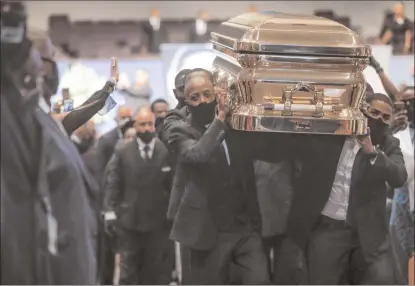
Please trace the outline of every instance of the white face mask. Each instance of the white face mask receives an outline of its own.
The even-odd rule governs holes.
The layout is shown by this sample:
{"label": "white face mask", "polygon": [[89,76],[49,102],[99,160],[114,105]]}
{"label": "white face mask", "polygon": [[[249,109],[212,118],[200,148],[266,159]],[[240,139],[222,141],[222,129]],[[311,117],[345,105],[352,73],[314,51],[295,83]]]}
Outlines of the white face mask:
{"label": "white face mask", "polygon": [[400,25],[402,25],[404,23],[404,19],[403,18],[399,18],[395,21]]}
{"label": "white face mask", "polygon": [[196,22],[196,33],[199,35],[204,35],[207,31],[207,25],[205,21],[200,19],[197,19]]}

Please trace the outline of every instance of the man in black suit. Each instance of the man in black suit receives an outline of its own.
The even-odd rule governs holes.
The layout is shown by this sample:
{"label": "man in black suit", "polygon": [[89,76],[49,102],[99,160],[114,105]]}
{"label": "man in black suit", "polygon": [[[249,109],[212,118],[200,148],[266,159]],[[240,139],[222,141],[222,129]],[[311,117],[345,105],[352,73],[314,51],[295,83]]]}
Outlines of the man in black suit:
{"label": "man in black suit", "polygon": [[364,112],[368,120],[369,131],[368,135],[355,138],[329,135],[310,136],[306,139],[302,157],[302,178],[296,189],[288,223],[288,235],[304,249],[307,243],[307,258],[310,284],[337,284],[341,282],[357,284],[386,285],[393,284],[391,269],[386,255],[389,247],[388,238],[388,228],[386,224],[386,184],[396,189],[405,183],[407,175],[398,140],[394,138],[387,131],[392,114],[392,101],[384,94],[369,94],[366,99],[370,105]]}
{"label": "man in black suit", "polygon": [[158,9],[152,9],[151,14],[147,22],[144,23],[143,28],[144,33],[147,35],[147,50],[149,53],[158,54],[160,51],[160,44],[164,42],[165,30],[164,26],[160,17],[160,13]]}
{"label": "man in black suit", "polygon": [[163,138],[163,130],[164,132],[163,123],[165,118],[169,110],[169,106],[166,100],[162,99],[156,99],[151,105],[151,110],[154,114],[156,118],[155,120],[155,124],[156,132],[159,138]]}
{"label": "man in black suit", "polygon": [[269,150],[260,144],[240,144],[243,142],[249,142],[253,135],[257,143],[262,139],[277,149],[273,143],[289,144],[280,136],[273,137],[280,141],[272,141],[263,133],[254,134],[231,131],[225,122],[230,110],[225,105],[226,93],[220,92],[216,103],[212,74],[205,70],[198,69],[186,75],[185,94],[190,114],[184,121],[176,121],[170,128],[167,142],[178,156],[185,175],[185,184],[183,196],[170,199],[180,200],[177,212],[174,216],[174,222],[170,237],[190,249],[190,284],[226,284],[231,282],[229,268],[233,263],[240,271],[240,282],[244,284],[269,284],[269,274],[267,270],[267,263],[258,231],[260,227],[260,217],[256,197],[252,151],[261,158],[275,159],[276,154],[268,153],[263,155],[257,150]]}
{"label": "man in black suit", "polygon": [[97,147],[97,167],[98,173],[101,182],[105,169],[105,168],[114,151],[114,148],[119,139],[123,138],[121,129],[127,122],[131,121],[132,117],[132,111],[129,107],[123,106],[119,108],[118,113],[116,119],[117,123],[117,127],[105,134],[101,136],[98,142]]}
{"label": "man in black suit", "polygon": [[[129,107],[121,106],[118,111],[116,119],[117,123],[117,127],[102,136],[98,141],[95,152],[96,160],[95,158],[96,168],[96,178],[101,190],[101,202],[105,196],[103,185],[105,178],[105,169],[109,160],[113,154],[117,142],[123,138],[123,128],[132,121],[132,111]],[[105,285],[112,285],[113,281],[114,260],[115,254],[113,250],[114,246],[113,238],[104,232],[101,257],[102,261],[101,282]]]}
{"label": "man in black suit", "polygon": [[191,27],[190,34],[189,39],[190,37],[190,43],[208,43],[210,39],[210,32],[208,29],[208,20],[209,16],[207,12],[201,9],[198,13],[197,17],[194,22],[193,26]]}
{"label": "man in black suit", "polygon": [[[142,107],[138,111],[134,126],[137,132],[137,139],[116,150],[108,166],[108,177],[106,187],[106,208],[105,219],[109,222],[116,219],[117,223],[118,243],[118,249],[120,253],[121,271],[119,285],[127,285],[147,284],[154,285],[166,285],[170,283],[172,264],[165,259],[168,237],[166,214],[171,183],[171,167],[167,150],[162,142],[156,137],[155,128],[155,116],[148,107]],[[170,243],[171,249],[174,244]]]}

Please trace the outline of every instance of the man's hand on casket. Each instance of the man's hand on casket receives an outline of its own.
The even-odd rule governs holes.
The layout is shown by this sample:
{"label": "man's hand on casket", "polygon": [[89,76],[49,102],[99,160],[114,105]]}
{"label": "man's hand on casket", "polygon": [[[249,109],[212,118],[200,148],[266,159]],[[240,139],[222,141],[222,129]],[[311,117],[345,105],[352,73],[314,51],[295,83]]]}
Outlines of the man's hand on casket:
{"label": "man's hand on casket", "polygon": [[230,109],[228,105],[227,104],[227,91],[223,89],[217,88],[215,90],[216,94],[217,108],[217,118],[221,120],[221,121],[225,121],[225,120],[230,113]]}

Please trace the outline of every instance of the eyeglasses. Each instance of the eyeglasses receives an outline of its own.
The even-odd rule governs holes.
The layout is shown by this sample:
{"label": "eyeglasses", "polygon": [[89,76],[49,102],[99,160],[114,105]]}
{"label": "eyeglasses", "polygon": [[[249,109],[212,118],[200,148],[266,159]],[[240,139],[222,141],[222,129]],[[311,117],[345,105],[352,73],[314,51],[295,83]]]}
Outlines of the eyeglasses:
{"label": "eyeglasses", "polygon": [[392,116],[389,114],[382,113],[382,112],[374,108],[369,106],[367,109],[367,115],[373,118],[373,119],[377,119],[381,118],[382,121],[387,124],[390,124],[392,119]]}

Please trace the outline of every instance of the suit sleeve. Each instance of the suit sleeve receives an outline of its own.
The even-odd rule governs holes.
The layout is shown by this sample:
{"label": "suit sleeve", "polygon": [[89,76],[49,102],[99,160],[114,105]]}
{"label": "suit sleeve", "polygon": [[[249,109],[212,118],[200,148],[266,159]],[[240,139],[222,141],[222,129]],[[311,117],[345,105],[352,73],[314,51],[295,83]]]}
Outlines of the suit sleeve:
{"label": "suit sleeve", "polygon": [[108,157],[109,149],[106,141],[106,137],[103,137],[98,140],[98,143],[96,147],[96,161],[95,159],[96,167],[96,175],[99,185],[101,186],[102,184],[106,166],[108,161]]}
{"label": "suit sleeve", "polygon": [[215,149],[218,148],[224,139],[225,134],[228,129],[227,125],[219,119],[215,119],[202,136],[197,141],[188,133],[189,125],[182,121],[176,121],[169,128],[169,132],[167,136],[168,144],[178,156],[179,161],[186,164],[203,164],[209,161]]}
{"label": "suit sleeve", "polygon": [[118,208],[119,200],[121,193],[121,179],[120,156],[116,153],[114,153],[107,165],[106,170],[106,175],[104,187],[104,193],[105,197],[104,202],[105,211],[114,211]]}
{"label": "suit sleeve", "polygon": [[108,80],[104,87],[100,90],[96,92],[86,100],[83,104],[72,111],[64,118],[62,123],[68,135],[71,135],[73,131],[74,131],[84,124],[94,116],[97,112],[103,108],[108,97],[116,84]]}
{"label": "suit sleeve", "polygon": [[398,188],[404,185],[408,177],[402,152],[399,146],[399,140],[395,138],[392,138],[391,146],[386,154],[382,152],[379,153],[372,167],[375,171],[377,175],[384,178],[391,188]]}

